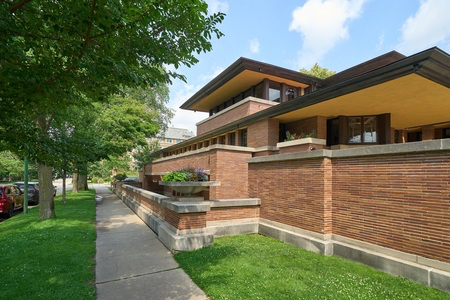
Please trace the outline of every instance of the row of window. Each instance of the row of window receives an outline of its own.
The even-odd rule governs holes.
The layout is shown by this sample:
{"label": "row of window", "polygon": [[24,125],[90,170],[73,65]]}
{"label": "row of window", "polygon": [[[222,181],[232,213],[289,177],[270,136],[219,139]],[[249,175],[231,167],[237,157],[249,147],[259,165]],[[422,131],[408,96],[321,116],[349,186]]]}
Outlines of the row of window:
{"label": "row of window", "polygon": [[171,151],[163,154],[165,156],[169,156],[178,154],[207,147],[211,145],[217,144],[228,145],[240,146],[247,147],[247,129],[240,130],[216,137],[200,142]]}
{"label": "row of window", "polygon": [[166,138],[158,138],[158,141],[161,142],[173,143],[175,144],[179,143],[183,141],[182,139],[178,139]]}
{"label": "row of window", "polygon": [[[278,102],[278,103],[288,101],[300,96],[301,92],[301,88],[296,87],[273,81],[266,79],[256,85],[240,93],[217,106],[210,110],[210,116],[211,116],[245,99],[250,96],[271,101]],[[285,91],[286,92],[282,93],[283,86]]]}

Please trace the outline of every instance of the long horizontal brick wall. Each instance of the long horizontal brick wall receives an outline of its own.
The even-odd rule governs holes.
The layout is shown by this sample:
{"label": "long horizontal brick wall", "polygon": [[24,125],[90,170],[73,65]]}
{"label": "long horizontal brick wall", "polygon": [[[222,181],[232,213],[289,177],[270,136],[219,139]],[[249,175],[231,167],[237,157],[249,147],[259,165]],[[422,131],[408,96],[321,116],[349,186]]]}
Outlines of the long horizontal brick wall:
{"label": "long horizontal brick wall", "polygon": [[179,230],[192,229],[198,229],[206,227],[206,213],[204,212],[198,213],[180,214],[173,211],[169,209],[165,208],[164,217],[166,222],[167,222]]}
{"label": "long horizontal brick wall", "polygon": [[399,155],[333,159],[333,233],[429,258],[450,262],[450,152],[436,152],[410,155]]}
{"label": "long horizontal brick wall", "polygon": [[[176,157],[158,162],[154,162],[146,167],[146,172],[167,172],[177,170],[188,167],[201,167],[210,171],[210,181],[220,181],[221,186],[209,188],[209,194],[205,199],[217,199],[244,198],[248,198],[248,166],[246,159],[253,155],[249,152],[245,152],[232,150],[218,149],[214,149],[209,151],[192,155]],[[144,185],[147,188],[156,186],[150,182]],[[154,180],[150,176],[146,176],[147,180]]]}
{"label": "long horizontal brick wall", "polygon": [[259,206],[243,207],[223,207],[211,208],[211,211],[207,212],[207,221],[231,220],[235,219],[254,218],[259,218]]}
{"label": "long horizontal brick wall", "polygon": [[241,104],[230,110],[219,115],[215,116],[209,120],[202,123],[197,126],[197,136],[204,133],[218,128],[249,115],[273,106],[277,104],[273,102],[264,103],[264,101],[258,101],[250,100]]}
{"label": "long horizontal brick wall", "polygon": [[178,230],[195,229],[202,229],[207,227],[207,221],[216,221],[231,220],[249,218],[259,218],[259,205],[249,206],[237,206],[217,207],[213,207],[208,211],[199,212],[179,213],[140,194],[129,189],[123,188],[121,184],[117,184],[115,188],[117,194],[128,197],[140,204],[154,215],[171,225]]}
{"label": "long horizontal brick wall", "polygon": [[249,163],[249,196],[261,198],[260,214],[262,218],[323,234],[331,233],[421,256],[450,263],[450,151],[415,154],[404,154],[340,158],[315,158],[300,160]]}
{"label": "long horizontal brick wall", "polygon": [[325,214],[325,206],[324,199],[329,195],[325,195],[326,182],[324,180],[324,172],[328,167],[326,161],[321,159],[316,159],[297,161],[286,161],[265,163],[249,164],[249,197],[256,197],[261,199],[260,217],[266,219],[305,229],[319,233],[329,233],[324,231],[330,226],[324,222]]}

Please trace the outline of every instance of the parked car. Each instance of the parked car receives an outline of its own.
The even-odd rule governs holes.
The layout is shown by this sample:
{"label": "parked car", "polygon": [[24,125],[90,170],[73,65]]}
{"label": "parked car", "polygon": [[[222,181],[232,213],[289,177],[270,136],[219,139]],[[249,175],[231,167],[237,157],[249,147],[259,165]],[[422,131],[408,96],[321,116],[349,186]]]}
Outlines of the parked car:
{"label": "parked car", "polygon": [[24,197],[23,193],[18,186],[14,185],[0,185],[0,214],[7,215],[5,216],[10,217],[13,215],[14,211],[19,209],[23,207]]}
{"label": "parked car", "polygon": [[126,178],[122,181],[125,182],[139,182],[139,179],[136,177],[129,177],[127,178]]}
{"label": "parked car", "polygon": [[[39,204],[39,183],[37,182],[28,182],[28,202],[35,205]],[[23,192],[24,189],[24,182],[15,182],[14,184],[18,186]],[[54,188],[53,196],[56,196],[57,189],[55,185]]]}

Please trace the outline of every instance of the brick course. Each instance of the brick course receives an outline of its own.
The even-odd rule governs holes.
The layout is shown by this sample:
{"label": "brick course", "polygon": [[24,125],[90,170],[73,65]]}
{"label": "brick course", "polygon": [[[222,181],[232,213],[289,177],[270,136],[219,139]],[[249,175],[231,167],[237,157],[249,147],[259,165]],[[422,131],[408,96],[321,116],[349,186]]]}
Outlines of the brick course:
{"label": "brick course", "polygon": [[256,197],[261,199],[260,217],[266,219],[301,228],[319,233],[325,233],[326,226],[324,224],[324,212],[325,208],[324,204],[325,190],[324,169],[330,167],[321,159],[309,159],[311,160],[274,162],[249,164],[249,197]]}
{"label": "brick course", "polygon": [[232,220],[232,219],[255,218],[259,218],[259,207],[251,207],[222,207],[212,208],[207,214],[207,221]]}
{"label": "brick course", "polygon": [[247,143],[248,147],[275,146],[279,141],[279,121],[276,119],[268,119],[255,123],[249,125],[247,131],[248,132],[247,137]]}
{"label": "brick course", "polygon": [[265,103],[249,100],[249,101],[238,106],[203,123],[197,126],[197,136],[204,133],[218,128],[249,115],[273,106],[275,103]]}
{"label": "brick course", "polygon": [[256,163],[249,164],[249,196],[261,198],[260,214],[262,218],[323,234],[334,234],[449,263],[450,257],[450,153],[446,152],[339,158],[324,158]]}
{"label": "brick course", "polygon": [[[170,159],[160,162],[153,162],[151,168],[152,172],[166,172],[188,167],[201,167],[210,171],[210,181],[220,181],[222,186],[214,187],[210,187],[209,195],[205,195],[207,199],[248,198],[248,166],[246,159],[251,157],[252,153],[229,150],[215,149],[202,153]],[[150,184],[145,185],[150,187]]]}
{"label": "brick course", "polygon": [[340,159],[333,159],[333,233],[429,258],[450,262],[450,153],[432,153]]}

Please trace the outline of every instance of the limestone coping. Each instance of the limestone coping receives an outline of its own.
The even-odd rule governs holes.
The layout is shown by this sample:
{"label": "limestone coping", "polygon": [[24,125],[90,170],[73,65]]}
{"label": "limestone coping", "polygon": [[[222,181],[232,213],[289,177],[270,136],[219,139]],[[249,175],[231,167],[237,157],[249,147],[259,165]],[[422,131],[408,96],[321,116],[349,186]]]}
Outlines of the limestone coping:
{"label": "limestone coping", "polygon": [[298,139],[284,142],[277,143],[277,147],[279,148],[293,146],[300,145],[309,144],[326,145],[326,141],[325,139],[311,138],[300,138],[302,139]]}
{"label": "limestone coping", "polygon": [[406,153],[428,152],[450,150],[450,139],[443,139],[439,140],[425,141],[400,144],[392,144],[355,148],[336,150],[329,150],[325,149],[306,152],[283,154],[255,157],[246,159],[248,163],[257,163],[281,161],[292,160],[297,160],[319,158],[335,158],[356,157],[382,155],[390,155]]}
{"label": "limestone coping", "polygon": [[206,200],[209,202],[211,207],[227,207],[248,206],[256,206],[261,204],[261,200],[258,198],[245,198],[241,199],[224,199],[210,200]]}
{"label": "limestone coping", "polygon": [[138,194],[155,202],[156,202],[161,205],[165,202],[171,200],[171,198],[167,196],[166,196],[156,193],[146,190],[129,185],[125,184],[121,186],[125,189],[129,190]]}
{"label": "limestone coping", "polygon": [[[170,172],[168,171],[164,172],[146,172],[143,174],[148,176],[150,175],[159,176],[163,176],[168,173]],[[209,170],[204,170],[204,174],[205,173],[209,175],[211,174],[211,171]]]}
{"label": "limestone coping", "polygon": [[183,182],[163,181],[159,181],[159,184],[162,185],[173,187],[186,187],[184,186],[193,187],[201,187],[216,186],[220,186],[221,184],[220,182],[216,181],[187,181]]}
{"label": "limestone coping", "polygon": [[210,211],[210,205],[207,203],[203,201],[199,202],[183,202],[173,201],[170,201],[163,203],[163,206],[169,209],[178,213],[190,213],[205,212]]}
{"label": "limestone coping", "polygon": [[123,188],[134,192],[175,212],[182,214],[183,213],[192,213],[205,212],[210,211],[211,207],[219,207],[242,206],[253,206],[260,205],[261,200],[258,198],[230,199],[210,200],[196,202],[185,202],[173,201],[173,198],[139,188],[124,184],[122,186]]}

